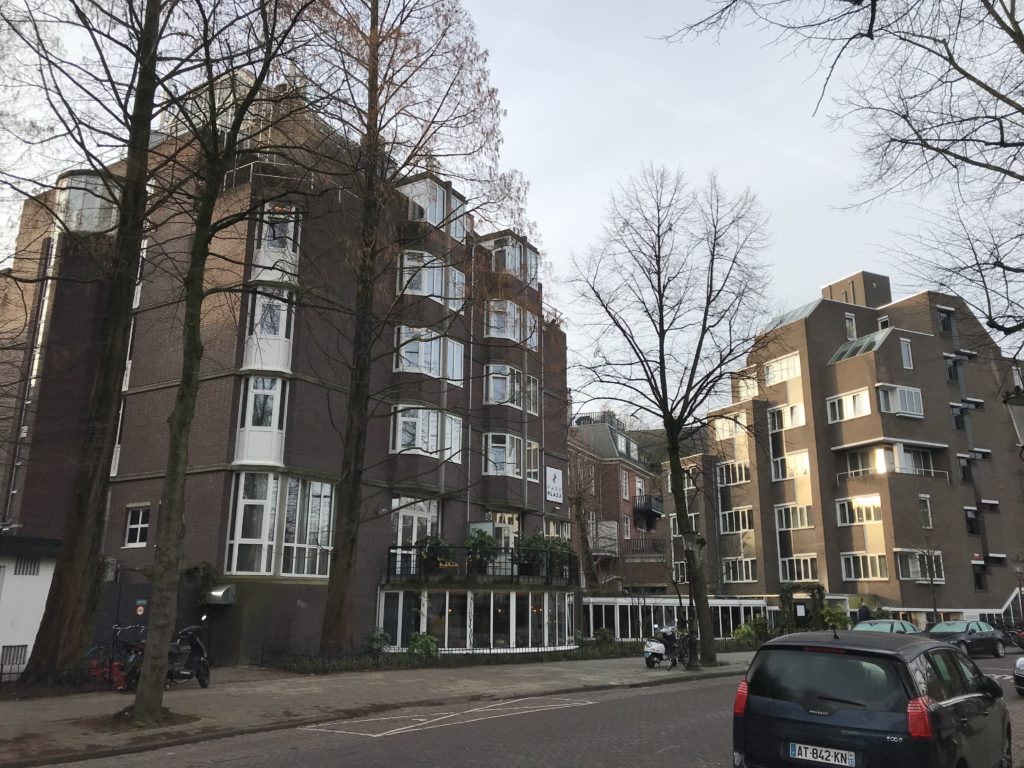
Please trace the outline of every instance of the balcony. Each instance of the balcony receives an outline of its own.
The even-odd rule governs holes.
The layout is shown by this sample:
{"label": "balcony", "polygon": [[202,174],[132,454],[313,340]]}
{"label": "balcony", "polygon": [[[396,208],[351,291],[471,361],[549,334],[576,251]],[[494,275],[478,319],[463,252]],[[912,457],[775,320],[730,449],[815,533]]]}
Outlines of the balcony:
{"label": "balcony", "polygon": [[428,552],[424,546],[389,546],[388,561],[384,581],[388,583],[401,582],[508,585],[549,585],[567,587],[576,586],[580,580],[577,555],[519,548],[497,548],[490,558],[479,557],[475,551],[464,547],[444,547],[442,552],[435,550]]}
{"label": "balcony", "polygon": [[655,530],[657,522],[663,515],[663,501],[660,496],[640,495],[633,496],[633,509],[638,528],[649,530]]}
{"label": "balcony", "polygon": [[865,468],[839,473],[836,477],[836,485],[855,478],[865,478],[876,475],[911,475],[921,477],[943,478],[949,484],[949,472],[928,468],[910,468],[889,468],[883,471],[879,471],[874,468]]}
{"label": "balcony", "polygon": [[664,560],[667,547],[665,539],[653,538],[635,538],[625,539],[621,542],[622,546],[622,553],[625,559],[633,561],[652,562],[660,562]]}

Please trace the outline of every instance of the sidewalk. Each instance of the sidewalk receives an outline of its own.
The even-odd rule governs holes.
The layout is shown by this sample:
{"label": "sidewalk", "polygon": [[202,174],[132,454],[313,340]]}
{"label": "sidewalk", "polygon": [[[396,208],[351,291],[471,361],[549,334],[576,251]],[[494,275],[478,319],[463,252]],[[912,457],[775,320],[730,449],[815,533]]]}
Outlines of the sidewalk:
{"label": "sidewalk", "polygon": [[320,676],[300,675],[250,668],[213,669],[211,687],[203,691],[195,683],[168,690],[163,703],[184,722],[145,730],[114,726],[111,716],[132,703],[132,696],[116,693],[96,693],[0,702],[0,768],[12,768],[130,753],[203,740],[340,719],[407,707],[566,693],[624,687],[639,687],[718,677],[738,677],[744,673],[754,653],[727,653],[718,655],[721,666],[697,670],[646,668],[641,658],[506,665],[346,673]]}

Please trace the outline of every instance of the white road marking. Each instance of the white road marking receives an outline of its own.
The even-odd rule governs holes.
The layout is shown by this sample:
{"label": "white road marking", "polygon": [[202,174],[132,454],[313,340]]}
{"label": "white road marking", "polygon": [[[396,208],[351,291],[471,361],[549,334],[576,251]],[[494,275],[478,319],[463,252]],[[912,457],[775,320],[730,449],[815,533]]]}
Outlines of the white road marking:
{"label": "white road marking", "polygon": [[[300,730],[307,730],[375,738],[400,734],[413,731],[468,724],[481,721],[552,710],[591,705],[595,701],[572,699],[529,697],[522,699],[500,702],[457,712],[439,712],[428,715],[403,715],[332,722],[301,727]],[[405,720],[408,724],[390,728],[379,732],[371,732],[376,724]],[[365,729],[359,729],[364,724],[371,727]]]}

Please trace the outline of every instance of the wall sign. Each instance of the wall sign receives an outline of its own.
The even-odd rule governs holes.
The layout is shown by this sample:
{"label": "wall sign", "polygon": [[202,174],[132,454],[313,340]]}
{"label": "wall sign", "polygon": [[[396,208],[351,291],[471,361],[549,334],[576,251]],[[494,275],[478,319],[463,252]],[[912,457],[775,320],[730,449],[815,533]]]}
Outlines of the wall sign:
{"label": "wall sign", "polygon": [[563,473],[561,469],[546,467],[546,500],[555,502],[562,503],[564,498],[563,489]]}

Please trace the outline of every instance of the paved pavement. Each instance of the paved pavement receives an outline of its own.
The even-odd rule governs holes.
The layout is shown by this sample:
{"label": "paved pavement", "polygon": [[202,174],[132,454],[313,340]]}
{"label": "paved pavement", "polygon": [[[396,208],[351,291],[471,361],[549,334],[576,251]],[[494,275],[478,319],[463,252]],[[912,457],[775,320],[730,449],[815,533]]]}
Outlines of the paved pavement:
{"label": "paved pavement", "polygon": [[648,686],[691,680],[741,675],[746,670],[753,653],[719,654],[721,666],[689,671],[680,667],[647,669],[640,658],[430,669],[348,673],[320,676],[298,675],[247,668],[214,670],[212,686],[204,691],[193,684],[171,689],[165,697],[165,705],[183,722],[150,729],[118,724],[113,715],[132,703],[132,696],[115,693],[97,693],[0,702],[0,768],[39,765],[134,752],[222,737],[358,717],[415,706],[424,706]]}

